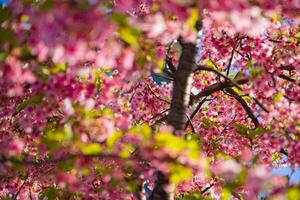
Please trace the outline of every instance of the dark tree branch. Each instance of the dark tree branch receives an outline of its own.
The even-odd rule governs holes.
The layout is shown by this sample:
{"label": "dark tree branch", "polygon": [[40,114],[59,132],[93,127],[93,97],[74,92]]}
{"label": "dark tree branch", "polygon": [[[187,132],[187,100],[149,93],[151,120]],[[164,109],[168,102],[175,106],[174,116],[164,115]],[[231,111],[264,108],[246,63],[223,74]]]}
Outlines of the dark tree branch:
{"label": "dark tree branch", "polygon": [[236,50],[236,49],[239,45],[241,41],[241,40],[242,39],[238,38],[235,45],[234,46],[231,52],[231,54],[227,67],[226,76],[228,77],[229,76],[230,68],[231,67],[234,56],[234,54]]}
{"label": "dark tree branch", "polygon": [[240,90],[242,90],[240,86],[232,80],[226,76],[214,69],[209,67],[203,66],[198,66],[194,72],[199,71],[209,71],[214,73],[222,77],[227,81],[230,82],[236,87]]}
{"label": "dark tree branch", "polygon": [[235,48],[234,46],[231,52],[231,56],[228,63],[227,68],[226,75],[228,78],[230,70],[233,58],[234,56]]}
{"label": "dark tree branch", "polygon": [[158,99],[167,103],[170,104],[170,102],[162,98],[157,94],[156,93],[152,88],[147,82],[144,82],[153,95]]}
{"label": "dark tree branch", "polygon": [[[278,76],[280,78],[293,83],[296,83],[296,80],[285,75],[282,74]],[[300,82],[299,84],[296,85],[300,86]]]}
{"label": "dark tree branch", "polygon": [[167,55],[166,58],[165,63],[166,61],[167,66],[173,74],[173,76],[176,72],[176,68],[173,63],[172,60],[172,58]]}
{"label": "dark tree branch", "polygon": [[231,88],[226,88],[225,90],[229,93],[233,95],[233,96],[242,106],[255,126],[255,128],[259,127],[260,126],[259,123],[258,119],[255,116],[253,112],[244,99],[236,92]]}
{"label": "dark tree branch", "polygon": [[[199,102],[196,108],[193,112],[190,117],[189,117],[191,121],[192,121],[195,116],[198,112],[204,103],[204,102],[208,100],[205,98],[203,99],[201,99],[203,100]],[[188,127],[189,123],[187,122],[185,126],[185,129]]]}
{"label": "dark tree branch", "polygon": [[288,155],[287,151],[283,148],[281,148],[279,152],[287,156],[288,156]]}
{"label": "dark tree branch", "polygon": [[295,70],[295,67],[293,66],[280,66],[279,69],[282,70],[291,71]]}
{"label": "dark tree branch", "polygon": [[186,115],[188,119],[187,125],[189,122],[190,126],[191,124],[192,130],[195,134],[196,131],[192,121],[190,117],[186,114]]}
{"label": "dark tree branch", "polygon": [[18,191],[16,193],[13,198],[13,200],[17,200],[17,198],[19,194],[25,185],[29,177],[27,174],[26,177],[23,183],[20,187]]}
{"label": "dark tree branch", "polygon": [[202,190],[201,189],[201,194],[204,194],[205,193],[212,188],[215,184],[215,182],[212,183],[207,187]]}
{"label": "dark tree branch", "polygon": [[[197,99],[207,96],[209,96],[218,91],[221,91],[227,88],[230,88],[235,86],[235,84],[231,82],[220,82],[211,85],[205,88],[200,92],[194,96],[193,95],[190,102],[191,106]],[[248,83],[249,80],[247,79],[242,79],[235,81],[235,83],[240,84],[244,84]]]}
{"label": "dark tree branch", "polygon": [[130,98],[129,102],[131,103],[136,93],[136,91],[139,86],[141,82],[139,82],[135,87],[134,85],[133,92],[133,93]]}
{"label": "dark tree branch", "polygon": [[158,113],[150,118],[151,119],[147,119],[149,120],[147,121],[152,120],[158,117],[159,116],[160,116],[169,111],[171,109],[167,109],[163,111],[159,113]]}
{"label": "dark tree branch", "polygon": [[[251,97],[259,107],[267,113],[269,113],[269,110],[260,102],[259,101],[259,100],[253,97]],[[247,96],[249,96],[248,94]]]}
{"label": "dark tree branch", "polygon": [[270,42],[277,43],[282,43],[289,44],[292,42],[288,41],[284,41],[273,39],[269,39]]}

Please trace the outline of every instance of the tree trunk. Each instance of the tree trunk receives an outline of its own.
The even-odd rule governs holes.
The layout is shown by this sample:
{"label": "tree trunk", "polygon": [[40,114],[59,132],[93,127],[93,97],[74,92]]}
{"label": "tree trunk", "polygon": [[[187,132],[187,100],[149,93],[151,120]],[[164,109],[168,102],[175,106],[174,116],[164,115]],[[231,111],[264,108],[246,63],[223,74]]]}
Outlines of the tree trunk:
{"label": "tree trunk", "polygon": [[[179,64],[175,74],[174,81],[170,111],[167,118],[167,123],[172,126],[173,126],[175,130],[184,130],[187,119],[186,112],[187,108],[189,104],[192,84],[193,72],[195,63],[195,56],[196,46],[191,43],[182,43],[181,41],[182,52],[179,60]],[[157,171],[156,181],[154,189],[150,198],[152,200],[173,200],[173,194],[168,192],[165,188],[169,184],[169,178],[160,171]]]}
{"label": "tree trunk", "polygon": [[172,125],[175,130],[183,130],[185,126],[187,118],[186,113],[187,108],[189,104],[192,84],[193,73],[195,62],[195,56],[196,46],[191,43],[182,43],[182,53],[180,57],[178,68],[175,75],[175,79],[173,87],[171,106],[169,114],[167,120],[168,124]]}

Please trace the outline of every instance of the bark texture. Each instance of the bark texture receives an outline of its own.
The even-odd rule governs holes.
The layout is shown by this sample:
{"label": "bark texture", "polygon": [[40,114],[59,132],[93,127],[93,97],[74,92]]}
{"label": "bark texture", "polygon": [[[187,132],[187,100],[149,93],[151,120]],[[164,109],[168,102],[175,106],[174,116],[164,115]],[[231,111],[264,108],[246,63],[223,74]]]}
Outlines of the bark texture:
{"label": "bark texture", "polygon": [[191,88],[192,86],[193,71],[195,64],[195,56],[196,46],[191,43],[181,43],[182,48],[182,52],[179,60],[179,64],[174,78],[175,79],[173,87],[172,97],[170,111],[167,120],[168,124],[174,127],[175,130],[184,130],[187,118],[186,115],[186,111],[190,101]]}
{"label": "bark texture", "polygon": [[[196,46],[191,43],[185,43],[181,42],[182,52],[179,61],[178,67],[175,73],[174,78],[174,82],[172,96],[170,111],[167,117],[167,123],[172,126],[173,126],[175,130],[184,130],[187,119],[186,114],[187,107],[189,106],[191,91],[193,74],[194,70],[195,62],[195,56]],[[166,187],[170,184],[169,182],[169,178],[161,172],[157,171],[156,181],[154,189],[150,198],[152,200],[174,200],[173,193],[166,191]]]}
{"label": "bark texture", "polygon": [[156,177],[155,186],[153,190],[151,197],[150,195],[150,200],[173,200],[173,198],[172,193],[170,193],[166,191],[166,187],[169,185],[169,181],[168,177],[164,175],[161,171],[157,171]]}

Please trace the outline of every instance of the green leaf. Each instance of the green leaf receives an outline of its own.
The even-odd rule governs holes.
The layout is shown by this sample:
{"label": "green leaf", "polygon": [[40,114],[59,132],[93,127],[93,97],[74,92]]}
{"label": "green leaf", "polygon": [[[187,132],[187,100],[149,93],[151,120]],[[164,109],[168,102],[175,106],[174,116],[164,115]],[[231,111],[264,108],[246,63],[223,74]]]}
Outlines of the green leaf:
{"label": "green leaf", "polygon": [[252,67],[254,63],[254,60],[253,59],[249,59],[247,63],[247,67],[249,68],[253,68]]}
{"label": "green leaf", "polygon": [[81,172],[82,172],[83,175],[89,175],[91,173],[91,169],[87,167],[86,167],[84,168],[83,168]]}
{"label": "green leaf", "polygon": [[176,164],[171,166],[171,174],[170,179],[172,183],[177,184],[178,184],[184,181],[189,180],[192,178],[193,174],[192,169],[179,164]]}
{"label": "green leaf", "polygon": [[201,190],[195,190],[197,191],[188,192],[190,193],[180,195],[177,199],[176,197],[176,200],[212,200],[212,198],[208,197],[206,197],[202,196],[202,194]]}
{"label": "green leaf", "polygon": [[258,136],[259,136],[266,132],[266,129],[262,128],[263,127],[259,127],[253,130],[250,130],[249,132],[249,136],[254,139],[255,138]]}
{"label": "green leaf", "polygon": [[205,62],[206,66],[207,66],[218,71],[219,71],[217,67],[214,62],[210,59],[209,59]]}
{"label": "green leaf", "polygon": [[197,21],[198,21],[199,17],[199,12],[198,8],[195,7],[191,9],[191,13],[188,19],[187,18],[187,22],[186,22],[188,26],[196,31],[196,30],[195,26]]}
{"label": "green leaf", "polygon": [[21,18],[21,22],[24,23],[28,23],[30,19],[31,18],[27,15],[22,15]]}
{"label": "green leaf", "polygon": [[136,29],[135,28],[123,27],[125,28],[121,28],[119,32],[120,33],[120,37],[123,41],[127,42],[127,43],[135,48],[139,48],[139,47],[138,37],[140,36],[140,32]]}
{"label": "green leaf", "polygon": [[44,93],[41,93],[37,95],[30,99],[28,99],[24,101],[20,104],[18,105],[16,109],[16,113],[18,113],[24,109],[25,107],[30,106],[28,105],[34,106],[42,102],[43,99],[45,95]]}
{"label": "green leaf", "polygon": [[66,63],[62,63],[64,64],[59,64],[55,66],[51,69],[51,72],[54,74],[61,72],[66,72],[67,68],[68,67]]}
{"label": "green leaf", "polygon": [[4,42],[8,42],[12,43],[14,38],[14,34],[13,30],[9,28],[3,29],[0,28],[0,44]]}
{"label": "green leaf", "polygon": [[145,124],[142,124],[142,125],[135,127],[131,128],[129,132],[133,134],[140,134],[142,135],[144,139],[150,139],[152,134],[152,131],[149,125]]}
{"label": "green leaf", "polygon": [[296,188],[292,188],[288,190],[287,195],[288,196],[288,200],[294,200],[299,199],[300,195],[300,190]]}
{"label": "green leaf", "polygon": [[105,116],[109,116],[113,114],[113,110],[109,109],[110,108],[105,108],[102,112],[103,115]]}
{"label": "green leaf", "polygon": [[5,52],[4,52],[0,50],[0,61],[3,61],[4,60],[6,55]]}
{"label": "green leaf", "polygon": [[108,148],[112,149],[116,143],[123,135],[124,134],[120,131],[116,131],[115,133],[110,136],[107,140],[107,144]]}
{"label": "green leaf", "polygon": [[124,26],[128,26],[128,22],[126,16],[116,13],[115,12],[112,16],[112,20],[118,23],[119,25]]}
{"label": "green leaf", "polygon": [[81,143],[80,148],[85,155],[92,155],[101,153],[102,149],[100,145],[101,144],[96,143],[92,143],[90,144],[82,144]]}
{"label": "green leaf", "polygon": [[200,150],[200,146],[198,142],[195,140],[190,140],[188,141],[183,138],[176,136],[171,133],[167,132],[160,132],[156,134],[155,137],[158,147],[162,147],[167,149],[175,153],[184,153],[188,158],[193,160],[195,161],[199,160],[201,154]]}
{"label": "green leaf", "polygon": [[267,129],[261,127],[257,127],[257,128],[253,130],[248,128],[246,125],[239,124],[235,124],[236,127],[238,128],[237,133],[239,133],[241,135],[248,136],[253,139],[267,131]]}
{"label": "green leaf", "polygon": [[72,160],[67,160],[59,162],[59,169],[63,171],[70,171],[74,168],[74,164]]}
{"label": "green leaf", "polygon": [[204,118],[202,119],[202,123],[201,127],[207,129],[213,126],[219,127],[218,122],[217,124],[217,119],[213,118],[215,119]]}
{"label": "green leaf", "polygon": [[6,8],[8,7],[4,7],[0,6],[0,24],[7,20],[8,20],[11,15],[10,11]]}
{"label": "green leaf", "polygon": [[235,75],[234,80],[238,80],[242,78],[243,78],[244,74],[244,73],[240,71],[236,74]]}
{"label": "green leaf", "polygon": [[165,147],[176,152],[184,150],[186,147],[185,142],[184,140],[179,138],[179,137],[174,136],[172,133],[166,132],[160,132],[155,135],[155,138],[159,146]]}
{"label": "green leaf", "polygon": [[50,131],[47,135],[47,139],[52,141],[63,142],[70,140],[71,140],[72,136],[72,134],[70,134],[62,130],[57,130],[53,131]]}
{"label": "green leaf", "polygon": [[135,149],[132,145],[128,144],[124,145],[124,146],[121,152],[120,151],[120,155],[122,158],[126,158],[130,157],[130,156]]}
{"label": "green leaf", "polygon": [[50,188],[43,191],[40,197],[41,200],[45,199],[46,198],[49,200],[55,200],[58,196],[58,194],[59,190],[53,187],[50,187]]}
{"label": "green leaf", "polygon": [[47,131],[43,138],[43,142],[50,148],[53,150],[58,148],[68,142],[72,140],[73,138],[73,134],[69,126],[67,125],[65,125],[64,129],[56,129]]}
{"label": "green leaf", "polygon": [[222,190],[222,200],[230,200],[232,196],[232,195],[229,189],[225,188]]}
{"label": "green leaf", "polygon": [[273,97],[274,101],[279,102],[284,96],[285,95],[281,92],[279,92]]}
{"label": "green leaf", "polygon": [[93,109],[89,110],[85,110],[87,111],[83,114],[85,114],[85,118],[90,119],[96,118],[100,116],[101,116],[101,111],[96,109]]}
{"label": "green leaf", "polygon": [[45,0],[44,3],[39,7],[43,10],[47,10],[53,7],[54,3],[53,4],[53,0]]}
{"label": "green leaf", "polygon": [[157,65],[161,72],[163,72],[164,68],[165,61],[163,60],[165,59],[159,59],[156,64],[157,64]]}
{"label": "green leaf", "polygon": [[239,133],[241,135],[248,136],[248,127],[246,125],[240,124],[236,124],[234,125],[238,128],[237,133]]}

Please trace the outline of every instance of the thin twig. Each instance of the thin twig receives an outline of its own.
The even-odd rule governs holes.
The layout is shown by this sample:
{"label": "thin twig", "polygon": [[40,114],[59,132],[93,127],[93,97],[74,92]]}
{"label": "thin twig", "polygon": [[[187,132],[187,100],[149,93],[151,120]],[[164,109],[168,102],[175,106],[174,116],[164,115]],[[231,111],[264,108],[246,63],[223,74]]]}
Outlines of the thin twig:
{"label": "thin twig", "polygon": [[158,113],[150,118],[151,119],[146,120],[148,121],[152,120],[165,113],[170,110],[169,108],[165,110],[159,113]]}
{"label": "thin twig", "polygon": [[136,91],[140,84],[140,81],[133,89],[133,93],[129,101],[131,103],[136,93]]}
{"label": "thin twig", "polygon": [[23,187],[24,187],[27,181],[29,176],[27,174],[26,177],[23,183],[17,192],[14,196],[13,200],[16,200]]}
{"label": "thin twig", "polygon": [[229,76],[230,68],[231,67],[234,56],[235,49],[239,46],[241,40],[242,39],[238,38],[235,45],[234,46],[231,52],[231,56],[228,63],[227,67],[226,76],[228,77]]}
{"label": "thin twig", "polygon": [[188,124],[189,122],[192,128],[192,130],[195,134],[196,131],[194,126],[190,117],[186,114],[187,120],[188,118]]}
{"label": "thin twig", "polygon": [[282,70],[291,71],[295,70],[295,67],[293,66],[280,66],[278,69]]}
{"label": "thin twig", "polygon": [[156,93],[147,82],[144,82],[151,92],[156,98],[169,104],[170,104],[170,102],[160,97],[159,97],[158,93],[157,95]]}
{"label": "thin twig", "polygon": [[197,67],[195,71],[195,72],[197,71],[201,71],[201,70],[205,71],[209,71],[214,73],[222,77],[227,81],[230,82],[236,87],[240,90],[242,90],[242,88],[234,81],[229,78],[223,74],[212,68],[200,65],[200,66]]}
{"label": "thin twig", "polygon": [[251,95],[247,95],[249,96],[255,101],[258,106],[259,104],[259,107],[267,113],[269,113],[269,111],[263,104],[259,102],[259,100],[255,98],[250,96]]}
{"label": "thin twig", "polygon": [[205,193],[212,188],[215,184],[215,182],[212,183],[207,187],[202,190],[201,189],[201,194],[204,194]]}
{"label": "thin twig", "polygon": [[[193,119],[200,109],[201,107],[207,99],[206,96],[203,100],[202,98],[202,101],[200,101],[196,108],[193,112],[190,117],[190,120],[194,120]],[[185,126],[185,130],[187,128],[189,123],[187,122]]]}
{"label": "thin twig", "polygon": [[229,61],[227,68],[226,75],[228,78],[230,70],[230,69],[234,55],[235,49],[235,47],[233,47],[231,54],[231,56],[229,60]]}
{"label": "thin twig", "polygon": [[176,73],[176,68],[173,63],[171,57],[170,58],[167,54],[166,59],[166,63],[171,72],[174,74]]}

